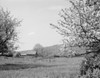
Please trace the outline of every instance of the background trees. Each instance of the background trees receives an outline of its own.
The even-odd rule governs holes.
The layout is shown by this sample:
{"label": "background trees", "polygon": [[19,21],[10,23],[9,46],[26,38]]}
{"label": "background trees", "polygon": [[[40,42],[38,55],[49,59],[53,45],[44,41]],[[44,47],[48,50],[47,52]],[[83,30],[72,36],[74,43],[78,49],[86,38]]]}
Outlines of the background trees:
{"label": "background trees", "polygon": [[19,21],[15,18],[12,17],[9,11],[3,10],[5,9],[0,9],[0,52],[3,56],[5,54],[3,53],[8,53],[13,51],[18,48],[15,46],[15,43],[18,39],[17,35],[16,28],[17,27],[20,25],[20,21]]}

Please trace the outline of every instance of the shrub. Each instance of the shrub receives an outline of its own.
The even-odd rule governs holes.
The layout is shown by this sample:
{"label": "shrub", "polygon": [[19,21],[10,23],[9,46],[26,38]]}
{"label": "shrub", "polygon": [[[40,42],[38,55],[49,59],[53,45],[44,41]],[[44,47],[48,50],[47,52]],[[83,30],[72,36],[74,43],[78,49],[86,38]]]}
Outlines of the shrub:
{"label": "shrub", "polygon": [[17,52],[19,53],[16,53],[15,57],[20,57],[21,55],[21,53]]}
{"label": "shrub", "polygon": [[100,78],[100,54],[91,54],[93,55],[90,54],[85,56],[86,60],[84,60],[82,61],[80,70],[80,74],[82,78]]}

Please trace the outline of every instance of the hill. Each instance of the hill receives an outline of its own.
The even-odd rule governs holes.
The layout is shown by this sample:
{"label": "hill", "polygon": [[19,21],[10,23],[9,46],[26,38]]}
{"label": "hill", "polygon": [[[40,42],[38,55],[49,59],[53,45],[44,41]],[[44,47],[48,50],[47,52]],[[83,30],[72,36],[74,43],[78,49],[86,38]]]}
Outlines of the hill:
{"label": "hill", "polygon": [[52,45],[54,46],[49,46],[36,49],[35,48],[36,53],[40,56],[44,56],[45,57],[57,55],[60,53],[61,53],[60,48],[61,45]]}
{"label": "hill", "polygon": [[[61,44],[57,45],[59,44],[56,45],[44,47],[41,47],[40,49],[40,47],[36,49],[23,51],[20,52],[22,56],[23,55],[33,55],[37,53],[39,56],[45,56],[43,57],[54,56],[67,56],[68,55],[68,51],[66,51],[62,52],[61,49]],[[70,47],[72,48],[68,48],[73,52],[74,52],[78,54],[81,54],[86,52],[85,49],[86,48],[74,47]]]}

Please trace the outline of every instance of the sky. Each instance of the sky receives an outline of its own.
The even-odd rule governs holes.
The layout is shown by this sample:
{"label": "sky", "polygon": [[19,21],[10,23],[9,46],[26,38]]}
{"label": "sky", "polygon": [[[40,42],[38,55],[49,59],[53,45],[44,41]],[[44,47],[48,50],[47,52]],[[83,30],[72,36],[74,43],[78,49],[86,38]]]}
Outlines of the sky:
{"label": "sky", "polygon": [[38,43],[42,45],[43,46],[49,46],[61,43],[61,41],[62,37],[51,27],[53,26],[50,26],[50,23],[56,24],[56,23],[59,18],[58,14],[62,8],[64,8],[68,6],[68,4],[67,0],[0,0],[0,6],[4,8],[6,10],[10,11],[12,16],[18,19],[18,20],[22,20],[21,25],[22,26],[18,27],[18,32],[19,42],[17,44],[19,45],[19,49],[17,50],[24,50],[33,49],[35,45],[36,44]]}

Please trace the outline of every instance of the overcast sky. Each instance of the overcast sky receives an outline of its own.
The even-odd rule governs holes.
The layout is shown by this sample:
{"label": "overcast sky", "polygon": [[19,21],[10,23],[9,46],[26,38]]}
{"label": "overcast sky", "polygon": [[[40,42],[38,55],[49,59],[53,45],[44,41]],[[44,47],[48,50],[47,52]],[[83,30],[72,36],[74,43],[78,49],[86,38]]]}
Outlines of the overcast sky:
{"label": "overcast sky", "polygon": [[64,8],[68,6],[67,0],[0,0],[0,6],[7,10],[11,11],[11,15],[12,15],[20,20],[24,20],[21,23],[21,28],[20,26],[18,31],[21,32],[17,35],[19,35],[19,43],[18,43],[20,47],[19,50],[22,50],[33,49],[34,45],[38,43],[39,43],[44,46],[49,46],[53,45],[58,44],[61,42],[61,36],[53,29],[52,28],[50,25],[50,23],[54,23],[55,25],[55,22],[56,24],[58,17],[59,19],[58,14],[62,7],[63,8]]}

